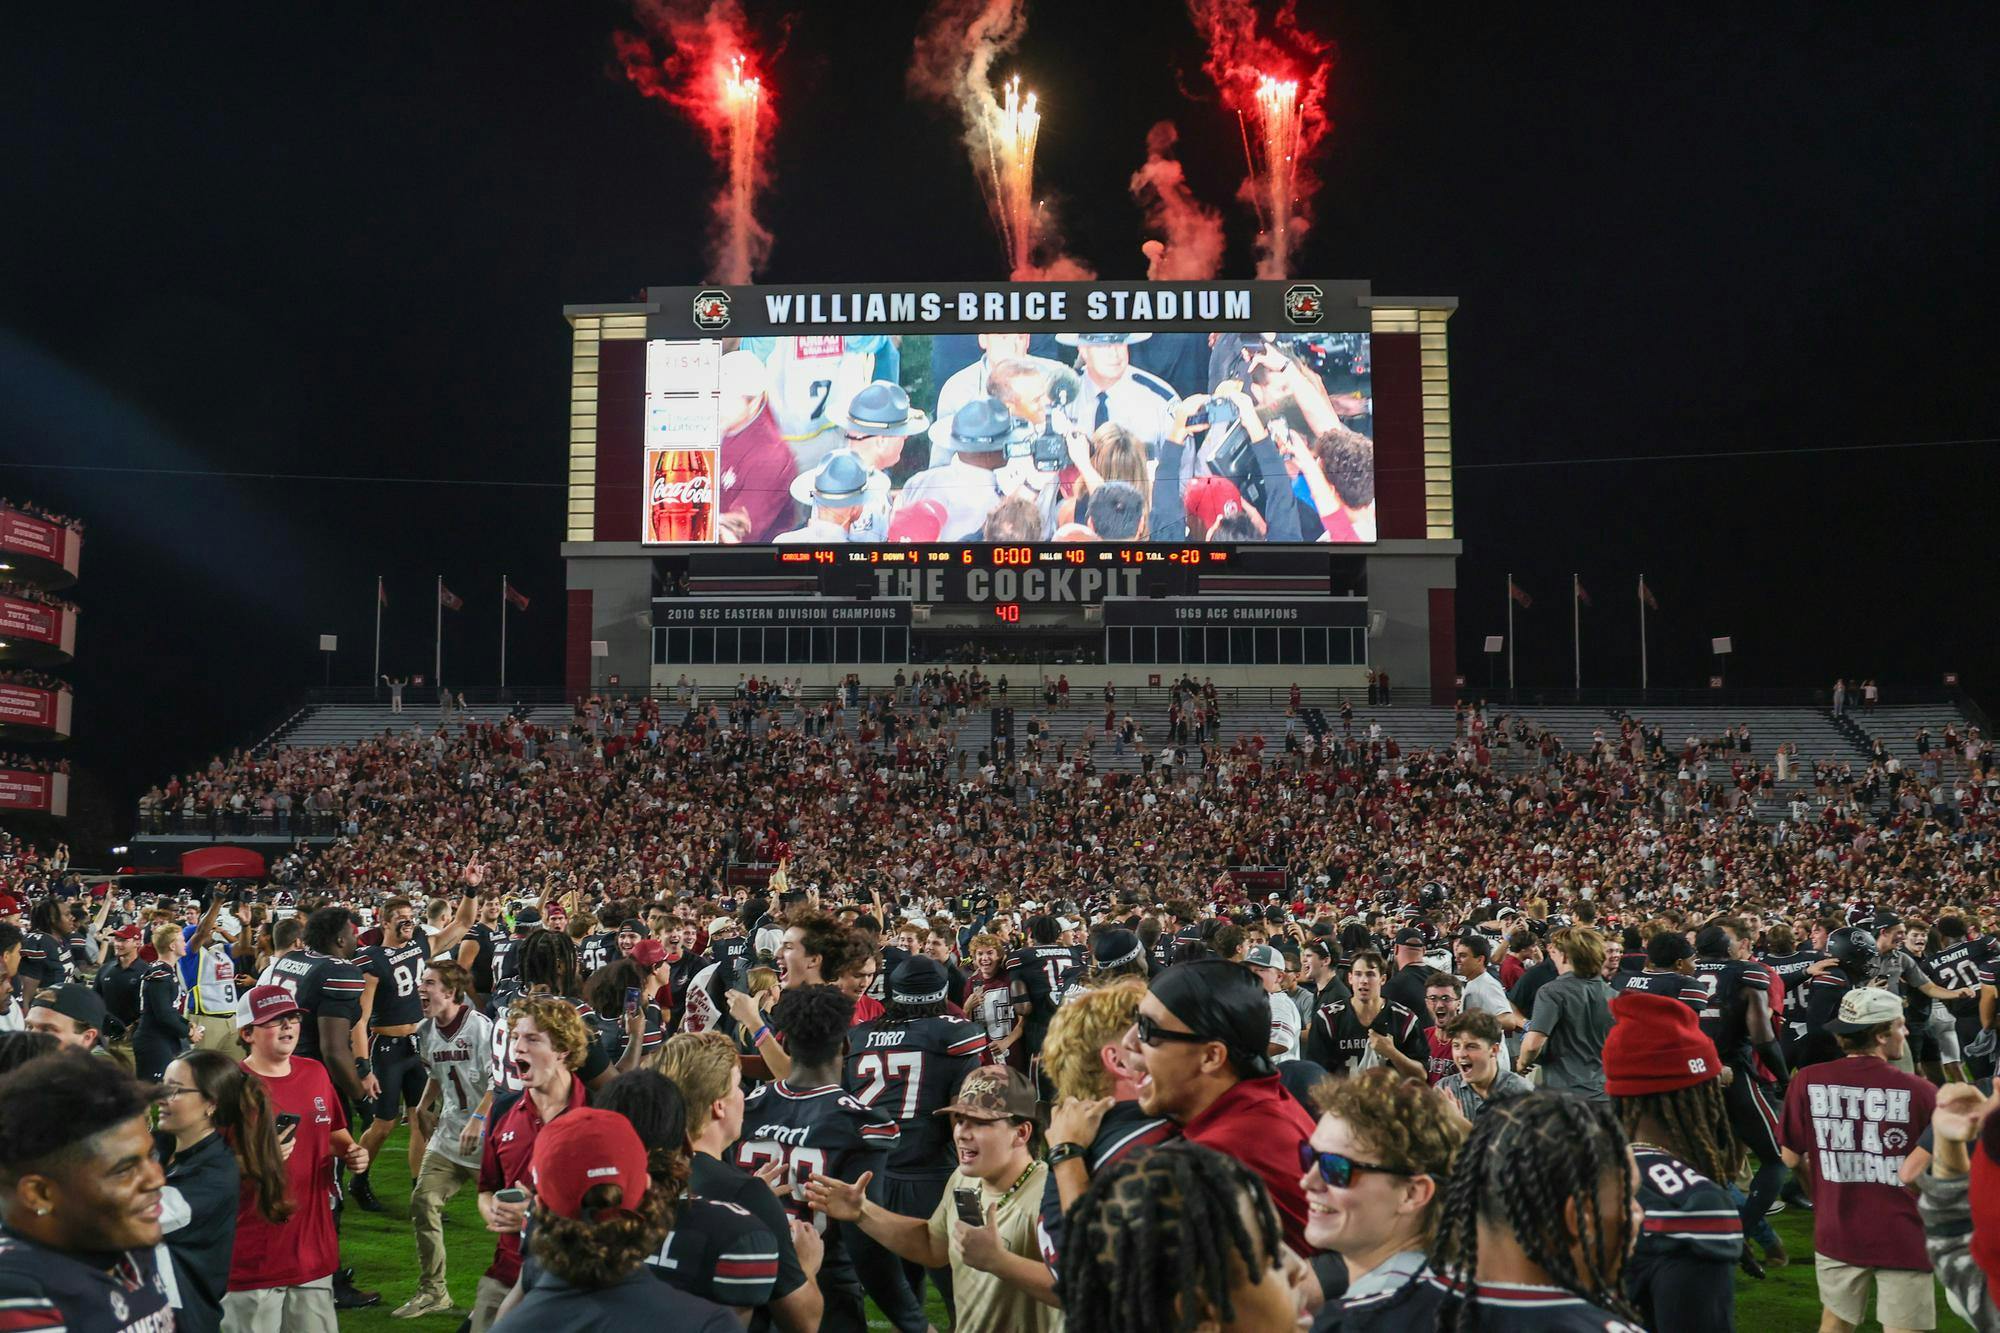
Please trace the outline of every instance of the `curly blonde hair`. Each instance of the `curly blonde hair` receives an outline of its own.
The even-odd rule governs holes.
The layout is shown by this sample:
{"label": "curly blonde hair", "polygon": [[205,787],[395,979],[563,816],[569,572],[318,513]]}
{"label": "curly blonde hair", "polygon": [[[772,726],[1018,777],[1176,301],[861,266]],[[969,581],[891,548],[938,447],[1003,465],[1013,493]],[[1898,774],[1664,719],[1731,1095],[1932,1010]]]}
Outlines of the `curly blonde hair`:
{"label": "curly blonde hair", "polygon": [[1117,1044],[1136,1019],[1140,1000],[1146,992],[1146,984],[1138,977],[1125,977],[1076,995],[1059,1006],[1048,1030],[1042,1053],[1043,1068],[1053,1082],[1058,1096],[1097,1099],[1112,1095],[1113,1080],[1099,1056],[1103,1047]]}
{"label": "curly blonde hair", "polygon": [[587,1055],[592,1037],[582,1018],[570,1003],[560,998],[543,996],[517,998],[509,1008],[506,1021],[509,1027],[520,1018],[529,1018],[562,1056],[566,1065],[573,1070],[581,1068]]}

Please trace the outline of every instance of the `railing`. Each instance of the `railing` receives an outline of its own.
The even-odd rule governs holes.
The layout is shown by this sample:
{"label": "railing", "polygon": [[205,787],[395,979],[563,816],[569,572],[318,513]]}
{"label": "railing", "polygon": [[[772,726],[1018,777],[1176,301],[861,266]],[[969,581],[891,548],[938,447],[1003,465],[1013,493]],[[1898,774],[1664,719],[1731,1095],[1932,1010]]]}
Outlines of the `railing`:
{"label": "railing", "polygon": [[[1646,707],[1683,707],[1725,709],[1749,707],[1771,707],[1832,709],[1832,694],[1829,688],[1747,687],[1695,688],[1596,688],[1581,690],[1558,688],[1476,688],[1468,686],[1456,690],[1457,698],[1467,702],[1484,702],[1490,709],[1523,710],[1539,707],[1586,707],[1629,710],[1637,714]],[[1959,708],[1972,718],[1983,714],[1961,687],[1932,687],[1898,687],[1884,690],[1881,706],[1918,705],[1947,705]],[[1845,703],[1849,712],[1860,713],[1859,688],[1849,690]]]}
{"label": "railing", "polygon": [[177,805],[170,809],[139,809],[135,836],[156,836],[206,838],[211,840],[254,839],[332,838],[343,832],[347,820],[341,812],[295,811],[270,814],[225,809],[199,809],[188,813]]}

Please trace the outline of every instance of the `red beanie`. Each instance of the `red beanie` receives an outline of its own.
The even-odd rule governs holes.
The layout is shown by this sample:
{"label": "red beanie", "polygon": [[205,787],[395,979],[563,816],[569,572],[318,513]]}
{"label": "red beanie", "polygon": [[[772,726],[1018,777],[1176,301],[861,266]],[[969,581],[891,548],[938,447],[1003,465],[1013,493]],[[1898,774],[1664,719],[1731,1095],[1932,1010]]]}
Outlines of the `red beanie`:
{"label": "red beanie", "polygon": [[1672,1092],[1721,1077],[1721,1064],[1714,1042],[1701,1031],[1695,1010],[1678,998],[1628,990],[1613,997],[1610,1006],[1615,1021],[1606,1040],[1602,1057],[1607,1095],[1614,1097],[1633,1097]]}

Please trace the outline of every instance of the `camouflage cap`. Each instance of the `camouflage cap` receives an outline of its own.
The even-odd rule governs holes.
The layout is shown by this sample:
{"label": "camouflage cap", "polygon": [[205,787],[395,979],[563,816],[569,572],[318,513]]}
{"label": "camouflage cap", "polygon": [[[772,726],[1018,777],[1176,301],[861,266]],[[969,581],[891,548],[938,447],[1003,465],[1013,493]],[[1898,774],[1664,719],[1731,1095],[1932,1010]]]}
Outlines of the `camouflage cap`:
{"label": "camouflage cap", "polygon": [[1032,1121],[1038,1118],[1038,1101],[1035,1087],[1022,1071],[1004,1066],[984,1066],[971,1070],[961,1083],[954,1101],[933,1113],[938,1116],[961,1115],[983,1119],[1024,1119]]}

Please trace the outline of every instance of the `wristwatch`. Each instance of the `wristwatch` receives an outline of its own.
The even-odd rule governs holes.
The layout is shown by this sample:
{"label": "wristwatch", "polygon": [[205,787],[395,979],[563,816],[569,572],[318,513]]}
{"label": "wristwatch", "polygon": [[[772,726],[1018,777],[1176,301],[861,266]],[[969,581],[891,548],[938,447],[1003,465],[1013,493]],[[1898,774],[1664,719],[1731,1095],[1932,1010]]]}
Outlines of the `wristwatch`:
{"label": "wristwatch", "polygon": [[1048,1155],[1047,1162],[1051,1168],[1073,1158],[1082,1158],[1087,1150],[1084,1146],[1071,1142],[1065,1142],[1055,1146]]}

